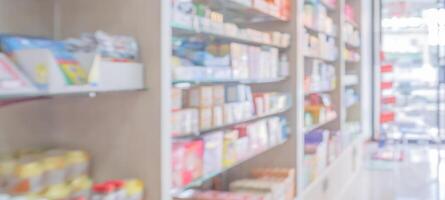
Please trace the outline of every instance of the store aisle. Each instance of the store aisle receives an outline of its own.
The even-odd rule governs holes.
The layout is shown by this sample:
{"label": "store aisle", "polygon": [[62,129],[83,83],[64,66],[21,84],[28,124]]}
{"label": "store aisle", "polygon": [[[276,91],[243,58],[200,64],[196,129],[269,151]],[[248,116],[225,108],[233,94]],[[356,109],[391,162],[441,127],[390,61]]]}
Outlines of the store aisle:
{"label": "store aisle", "polygon": [[[445,160],[442,160],[439,168],[438,161],[438,150],[431,146],[427,147],[409,146],[406,152],[405,160],[401,162],[373,161],[368,161],[346,193],[340,200],[441,200],[445,199]],[[442,159],[444,158],[445,152],[442,146]]]}

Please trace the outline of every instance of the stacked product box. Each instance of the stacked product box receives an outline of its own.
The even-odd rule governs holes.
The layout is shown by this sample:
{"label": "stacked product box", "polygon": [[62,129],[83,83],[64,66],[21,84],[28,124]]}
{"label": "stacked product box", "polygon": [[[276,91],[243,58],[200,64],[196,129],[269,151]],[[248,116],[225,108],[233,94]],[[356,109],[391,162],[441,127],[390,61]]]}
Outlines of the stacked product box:
{"label": "stacked product box", "polygon": [[284,56],[280,57],[278,48],[264,48],[237,43],[220,44],[216,45],[202,41],[179,40],[174,48],[174,56],[172,61],[173,65],[173,79],[176,81],[207,81],[230,80],[251,80],[255,81],[268,80],[287,76],[289,71],[288,67],[287,58]]}
{"label": "stacked product box", "polygon": [[355,26],[349,23],[345,23],[343,30],[343,35],[344,33],[345,37],[347,40],[346,42],[350,45],[357,47],[360,46],[361,43],[360,38],[360,31],[354,27]]}
{"label": "stacked product box", "polygon": [[251,174],[251,178],[235,181],[230,184],[230,191],[201,191],[197,190],[187,192],[189,193],[188,197],[176,198],[176,200],[232,200],[236,199],[251,200],[291,200],[295,198],[295,170],[282,168],[264,168],[262,169],[254,169]]}
{"label": "stacked product box", "polygon": [[232,69],[233,79],[238,80],[265,80],[279,77],[280,73],[279,64],[279,56],[278,49],[274,48],[263,49],[259,47],[246,45],[235,43],[231,43],[230,47],[231,57],[231,63]]}
{"label": "stacked product box", "polygon": [[305,81],[304,90],[308,93],[312,93],[333,90],[336,86],[336,73],[335,68],[333,65],[327,64],[318,60],[313,60],[313,64],[309,71],[305,76]]}
{"label": "stacked product box", "polygon": [[[280,34],[283,38],[280,43],[271,43],[271,35],[265,32],[255,31],[255,33],[246,33],[247,35],[238,34],[243,33],[245,29],[241,29],[233,23],[224,22],[224,15],[219,12],[213,11],[210,7],[205,4],[197,3],[193,3],[189,1],[184,1],[172,0],[173,14],[173,25],[191,29],[194,29],[201,32],[206,32],[218,34],[226,34],[247,39],[252,39],[247,36],[257,36],[256,33],[261,33],[261,37],[256,37],[255,41],[262,42],[267,44],[270,43],[276,45],[285,46],[289,46],[289,34]],[[237,0],[236,2],[240,3],[249,7],[255,6],[258,9],[265,9],[265,12],[272,12],[273,15],[283,19],[288,17],[290,9],[290,4],[289,0],[273,1],[277,3],[267,2],[263,0],[250,1],[241,1]]]}
{"label": "stacked product box", "polygon": [[328,13],[326,7],[318,2],[312,2],[310,3],[306,3],[304,7],[304,25],[309,28],[319,31],[332,36],[335,36],[336,34],[337,29],[332,18],[328,16]]}
{"label": "stacked product box", "polygon": [[287,20],[290,18],[291,10],[291,1],[289,0],[276,0],[272,1],[266,0],[252,0],[254,8],[262,11],[263,12],[267,13],[270,15],[274,16],[283,20]]}
{"label": "stacked product box", "polygon": [[337,117],[337,114],[333,107],[333,104],[330,96],[326,94],[311,94],[306,98],[305,103],[305,126],[308,127],[323,123],[333,119]]}
{"label": "stacked product box", "polygon": [[335,38],[330,37],[325,35],[317,35],[319,36],[312,35],[305,31],[304,34],[304,43],[305,41],[304,48],[307,56],[309,56],[314,57],[330,61],[334,61],[337,59],[339,52],[338,48],[336,44]]}
{"label": "stacked product box", "polygon": [[183,136],[234,123],[238,123],[256,116],[260,116],[281,111],[289,105],[289,98],[286,94],[278,93],[252,93],[250,86],[234,84],[236,85],[225,85],[199,86],[188,89],[173,88],[172,95],[173,112],[172,115],[172,136]]}
{"label": "stacked product box", "polygon": [[213,132],[203,135],[199,139],[185,140],[178,140],[174,142],[172,152],[173,184],[174,188],[180,188],[185,186],[198,178],[217,172],[225,168],[228,168],[267,149],[285,141],[288,137],[287,122],[284,117],[272,117],[246,124],[241,124],[231,129]]}

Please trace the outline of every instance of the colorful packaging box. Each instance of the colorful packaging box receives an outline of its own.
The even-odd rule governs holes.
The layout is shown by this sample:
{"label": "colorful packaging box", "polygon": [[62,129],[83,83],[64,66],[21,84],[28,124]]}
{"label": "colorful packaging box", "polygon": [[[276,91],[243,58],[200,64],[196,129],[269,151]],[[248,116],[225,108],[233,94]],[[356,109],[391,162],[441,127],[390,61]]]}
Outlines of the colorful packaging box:
{"label": "colorful packaging box", "polygon": [[200,140],[196,140],[194,141],[189,141],[177,142],[173,143],[172,150],[172,168],[173,170],[172,175],[173,181],[172,183],[174,188],[182,187],[190,183],[194,180],[202,176],[203,172],[204,145],[204,142]]}
{"label": "colorful packaging box", "polygon": [[238,160],[237,153],[238,155],[237,150],[236,141],[238,140],[239,136],[239,134],[237,130],[232,130],[225,133],[224,138],[223,158],[223,166],[226,167],[230,167],[235,164]]}

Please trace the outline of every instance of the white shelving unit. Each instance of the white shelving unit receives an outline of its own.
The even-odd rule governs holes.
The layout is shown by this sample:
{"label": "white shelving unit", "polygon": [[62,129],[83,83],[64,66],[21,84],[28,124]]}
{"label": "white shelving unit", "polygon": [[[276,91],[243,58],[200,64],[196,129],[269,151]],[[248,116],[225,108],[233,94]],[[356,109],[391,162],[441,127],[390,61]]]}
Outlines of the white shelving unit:
{"label": "white shelving unit", "polygon": [[[249,85],[253,91],[260,92],[278,92],[288,94],[291,101],[294,99],[296,89],[289,89],[294,87],[293,83],[296,79],[295,49],[292,42],[290,46],[258,41],[253,38],[238,36],[232,36],[222,32],[218,32],[214,30],[204,30],[198,26],[193,27],[174,22],[172,24],[172,37],[187,38],[199,38],[207,41],[232,42],[266,48],[275,48],[279,49],[280,55],[287,55],[289,58],[289,65],[290,71],[288,76],[283,77],[254,80],[220,80],[216,79],[204,80],[173,80],[172,86],[186,90],[191,87],[211,85],[222,85],[245,84]],[[293,102],[289,102],[289,107],[259,116],[255,116],[248,119],[200,131],[192,135],[192,138],[198,138],[201,136],[214,133],[215,130],[228,130],[234,126],[251,122],[269,117],[280,116],[284,116],[287,118],[291,132],[288,140],[271,145],[265,149],[237,162],[229,167],[225,167],[221,170],[209,174],[205,174],[183,187],[172,189],[172,196],[176,196],[193,188],[199,188],[206,183],[210,183],[212,179],[217,176],[226,178],[228,181],[247,177],[249,173],[249,168],[245,168],[246,165],[255,166],[261,166],[256,164],[269,155],[282,151],[286,147],[295,154],[296,149],[289,149],[294,147],[291,143],[296,137],[296,124],[292,116],[296,112],[296,108]],[[276,31],[290,34],[293,41],[294,23],[296,19],[287,20],[276,16],[266,11],[262,11],[252,7],[253,5],[242,4],[234,0],[221,1],[217,0],[205,0],[203,1],[196,1],[208,6],[214,11],[221,12],[224,16],[224,23],[229,22],[235,24],[242,29],[247,29],[249,28],[266,32],[272,32]],[[179,140],[190,138],[190,136],[179,137]],[[233,173],[240,173],[234,177]],[[200,18],[187,16],[189,18]],[[283,159],[282,163],[287,159]],[[295,168],[295,164],[291,165]],[[173,138],[173,141],[178,138]]]}
{"label": "white shelving unit", "polygon": [[[0,108],[0,153],[21,149],[48,147],[85,149],[93,158],[92,174],[95,179],[102,180],[109,178],[139,178],[145,182],[145,200],[171,200],[175,192],[181,192],[172,187],[171,179],[172,142],[176,139],[171,136],[171,90],[173,86],[190,87],[219,84],[237,83],[250,85],[253,90],[264,92],[271,91],[289,94],[292,102],[289,108],[262,116],[257,116],[242,122],[259,120],[266,117],[281,115],[287,118],[290,131],[289,140],[274,145],[214,174],[209,175],[197,180],[190,187],[200,184],[215,176],[221,176],[228,182],[248,176],[252,167],[284,167],[297,169],[297,198],[301,200],[317,200],[334,199],[359,167],[362,148],[362,136],[350,142],[330,165],[306,188],[303,183],[304,165],[304,137],[307,131],[323,128],[345,132],[345,122],[360,122],[362,135],[367,135],[370,112],[364,109],[371,104],[369,100],[371,91],[369,74],[371,69],[370,34],[370,1],[338,0],[335,7],[321,1],[338,27],[334,34],[304,26],[303,12],[305,0],[292,0],[290,20],[284,19],[267,12],[232,0],[198,0],[209,4],[211,8],[224,14],[226,21],[234,22],[244,28],[252,28],[263,31],[277,31],[291,34],[291,46],[283,46],[240,37],[236,37],[177,27],[173,24],[171,2],[166,0],[4,0],[0,0],[0,33],[11,33],[60,39],[78,36],[82,33],[102,30],[115,34],[133,35],[139,43],[143,82],[136,80],[126,87],[97,89],[65,90],[52,93],[43,93],[32,89],[0,92],[0,100],[23,99],[31,97],[56,97],[37,101],[29,101]],[[174,36],[196,36],[204,38],[216,38],[222,41],[231,41],[261,47],[276,47],[289,58],[289,76],[263,80],[173,80],[171,63],[172,49],[172,38]],[[315,93],[323,93],[331,96],[338,117],[311,127],[304,127],[305,98]],[[305,91],[305,74],[309,69],[306,63],[318,60],[333,65],[336,70],[336,87],[319,91]],[[339,52],[338,58],[334,60],[323,56],[309,54],[304,48],[304,32],[313,35],[323,35],[335,39]],[[362,43],[358,46],[345,38],[342,30],[346,23],[343,13],[346,2],[352,4],[359,16],[354,27],[360,30]],[[354,73],[360,78],[358,83],[347,87],[356,89],[361,101],[347,109],[343,102],[346,88],[344,75]],[[361,55],[361,60],[347,60],[342,52],[346,47],[356,51]],[[78,97],[92,92],[105,94],[92,98]],[[238,123],[234,123],[215,128],[224,129]],[[210,129],[198,132],[203,135]]]}
{"label": "white shelving unit", "polygon": [[[330,63],[335,66],[337,79],[336,88],[330,92],[320,91],[320,94],[327,94],[331,97],[338,116],[334,121],[328,121],[328,123],[322,123],[310,128],[306,128],[307,131],[322,129],[336,131],[346,139],[339,152],[334,158],[330,158],[327,162],[327,166],[317,173],[314,179],[305,186],[305,181],[304,154],[304,136],[299,137],[298,148],[299,165],[298,172],[300,176],[298,187],[299,194],[296,199],[303,200],[309,199],[311,200],[340,199],[343,192],[360,168],[363,150],[364,147],[363,142],[369,134],[371,122],[368,122],[368,115],[364,113],[366,102],[370,102],[369,96],[366,94],[371,92],[370,80],[366,78],[371,72],[370,52],[365,50],[372,45],[362,39],[366,36],[366,40],[372,36],[362,31],[370,31],[370,27],[371,11],[367,11],[367,8],[372,2],[364,0],[357,1],[349,0],[337,0],[335,7],[331,6],[327,7],[325,1],[321,0],[319,4],[327,8],[328,16],[333,18],[337,27],[336,44],[340,51],[340,54],[337,60]],[[357,41],[351,41],[349,36],[346,36],[344,30],[347,24],[352,24],[352,27],[360,32],[359,44]],[[347,5],[351,5],[356,14],[356,21],[352,22],[347,20],[344,13]],[[356,102],[346,101],[346,90],[355,90],[359,100]],[[350,59],[346,57],[345,49],[356,52],[359,55],[359,59]],[[299,3],[299,11],[303,12],[304,4],[318,1],[306,1]],[[303,55],[299,55],[302,65],[309,59]],[[299,108],[304,110],[304,105],[300,103]],[[308,66],[304,65],[304,70],[309,70]],[[317,34],[317,32],[312,31],[308,34]],[[300,128],[304,123],[300,121]],[[312,56],[312,58],[316,58],[320,56]],[[321,58],[322,62],[328,62]],[[302,113],[298,113],[302,119]]]}

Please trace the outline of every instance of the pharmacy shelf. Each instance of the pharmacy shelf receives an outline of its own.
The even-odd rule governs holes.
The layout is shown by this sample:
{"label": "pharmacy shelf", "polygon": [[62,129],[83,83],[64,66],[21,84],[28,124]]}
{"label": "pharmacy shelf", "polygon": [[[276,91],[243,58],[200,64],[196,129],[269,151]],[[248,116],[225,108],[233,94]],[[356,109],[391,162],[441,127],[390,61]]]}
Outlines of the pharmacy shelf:
{"label": "pharmacy shelf", "polygon": [[200,37],[213,39],[215,38],[219,40],[226,41],[242,43],[251,45],[264,46],[273,47],[281,49],[285,49],[289,47],[287,46],[282,46],[264,42],[252,40],[252,38],[248,38],[233,36],[223,33],[208,32],[204,31],[195,30],[190,28],[182,27],[179,25],[173,24],[172,28],[173,34],[174,36],[183,37],[194,37],[198,36]]}
{"label": "pharmacy shelf", "polygon": [[213,173],[202,176],[202,177],[195,180],[186,186],[183,187],[178,189],[173,189],[171,192],[172,196],[177,196],[181,194],[183,192],[187,190],[201,186],[201,185],[215,177],[226,172],[231,169],[242,164],[243,163],[263,154],[285,144],[289,139],[288,139],[278,143],[270,146],[253,154],[254,155],[247,156],[247,158],[243,159],[228,167],[225,167],[222,169]]}
{"label": "pharmacy shelf", "polygon": [[30,88],[20,88],[16,89],[6,90],[0,91],[0,100],[17,99],[22,98],[31,98],[40,96],[37,94],[39,94],[37,90]]}
{"label": "pharmacy shelf", "polygon": [[334,38],[338,37],[335,34],[326,32],[326,31],[319,30],[319,29],[308,26],[305,26],[305,28],[309,33],[316,34],[321,34]]}
{"label": "pharmacy shelf", "polygon": [[304,131],[306,133],[308,133],[312,131],[322,127],[336,120],[338,116],[339,115],[335,115],[335,117],[332,117],[328,119],[327,120],[311,126],[305,128]]}
{"label": "pharmacy shelf", "polygon": [[220,126],[214,127],[207,129],[201,130],[197,132],[181,136],[178,136],[172,138],[175,140],[193,139],[219,130],[226,129],[233,127],[240,124],[256,121],[277,115],[283,114],[291,110],[292,106],[287,106],[286,108],[276,111],[257,116],[254,116],[240,121],[227,124]]}
{"label": "pharmacy shelf", "polygon": [[67,89],[55,91],[42,91],[31,89],[22,89],[11,91],[5,91],[0,92],[0,100],[9,100],[24,99],[44,97],[72,96],[85,96],[94,97],[100,94],[112,93],[123,92],[130,92],[147,91],[147,89],[142,87],[138,87],[122,89],[99,89],[92,87],[77,87],[75,88]]}
{"label": "pharmacy shelf", "polygon": [[245,84],[259,84],[276,83],[281,82],[287,80],[288,77],[280,77],[278,78],[267,79],[261,80],[233,80],[229,79],[225,80],[176,80],[172,81],[173,86],[174,85],[184,85],[184,87],[186,87],[194,85],[209,85],[228,84],[232,83]]}
{"label": "pharmacy shelf", "polygon": [[333,173],[335,173],[334,169],[340,164],[341,164],[342,159],[346,157],[347,153],[352,151],[352,149],[360,143],[363,142],[363,138],[359,136],[355,137],[351,143],[335,158],[333,162],[332,162],[324,169],[322,173],[318,176],[307,186],[305,188],[297,197],[296,200],[303,200],[304,197],[316,187],[321,184],[322,184],[325,179]]}
{"label": "pharmacy shelf", "polygon": [[226,21],[229,21],[239,23],[247,23],[270,22],[286,22],[290,19],[285,19],[279,16],[273,14],[267,11],[256,8],[251,4],[246,4],[236,0],[197,0],[198,2],[202,2],[207,4],[214,10],[223,13]]}

